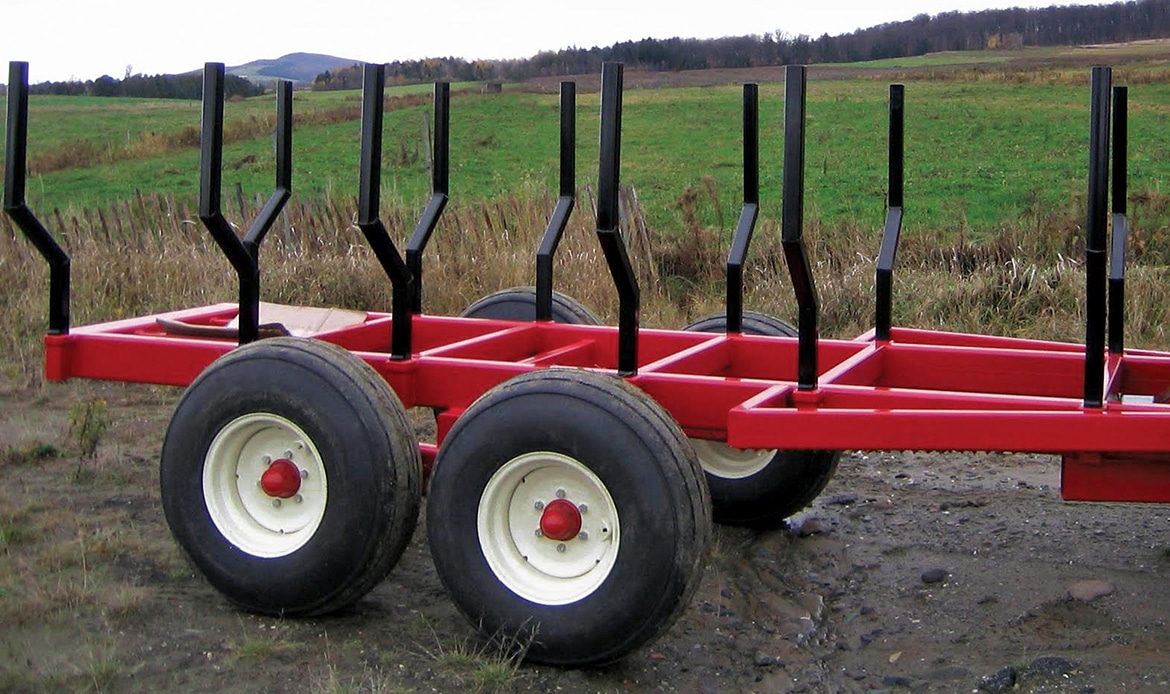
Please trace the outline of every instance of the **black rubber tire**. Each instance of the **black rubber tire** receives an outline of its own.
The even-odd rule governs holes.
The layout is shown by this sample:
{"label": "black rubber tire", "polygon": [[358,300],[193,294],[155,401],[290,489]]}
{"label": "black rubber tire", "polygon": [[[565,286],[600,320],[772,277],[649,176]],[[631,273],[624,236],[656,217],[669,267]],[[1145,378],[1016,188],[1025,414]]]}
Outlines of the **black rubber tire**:
{"label": "black rubber tire", "polygon": [[[619,379],[589,371],[553,369],[522,374],[489,391],[460,417],[444,442],[433,471],[427,500],[428,535],[434,563],[442,581],[460,611],[486,635],[532,639],[525,656],[529,661],[566,666],[599,665],[617,660],[664,632],[686,608],[702,576],[706,546],[712,531],[710,503],[701,468],[686,437],[670,416],[646,394]],[[525,598],[510,589],[488,563],[477,523],[480,502],[493,475],[525,454],[545,452],[567,456],[587,468],[605,487],[616,511],[619,542],[610,569],[595,588],[563,605]]]}
{"label": "black rubber tire", "polygon": [[[460,317],[482,318],[502,320],[533,321],[536,315],[536,291],[534,287],[515,287],[492,293],[476,301],[460,313]],[[554,291],[552,298],[552,320],[557,323],[581,325],[601,325],[600,319],[582,303],[564,294]]]}
{"label": "black rubber tire", "polygon": [[[382,581],[401,556],[417,524],[421,500],[422,468],[417,442],[403,406],[386,382],[365,362],[345,350],[322,341],[276,337],[243,346],[218,359],[193,382],[182,397],[168,426],[161,457],[161,497],[167,521],[178,544],[211,584],[230,601],[247,611],[282,616],[319,615],[351,605]],[[213,519],[204,490],[204,471],[252,463],[241,451],[237,463],[227,454],[214,461],[207,455],[214,438],[231,424],[274,414],[300,428],[316,451],[327,485],[323,514],[303,545],[271,557],[246,551],[229,540]],[[225,498],[241,499],[244,494],[228,491]]]}
{"label": "black rubber tire", "polygon": [[[742,317],[742,333],[750,335],[797,337],[799,333],[795,327],[785,321],[766,314],[750,311],[744,311]],[[684,327],[685,331],[715,333],[724,333],[727,329],[727,317],[725,313],[716,313],[697,320]]]}
{"label": "black rubber tire", "polygon": [[[769,462],[757,473],[741,478],[724,477],[707,472],[707,481],[711,492],[715,521],[723,524],[768,529],[784,527],[785,519],[809,505],[824,489],[836,471],[841,452],[836,450],[778,450]],[[780,319],[760,313],[744,311],[742,324],[743,334],[792,337],[798,336],[798,330]],[[719,313],[698,320],[684,327],[688,331],[720,333],[727,330],[727,314]]]}

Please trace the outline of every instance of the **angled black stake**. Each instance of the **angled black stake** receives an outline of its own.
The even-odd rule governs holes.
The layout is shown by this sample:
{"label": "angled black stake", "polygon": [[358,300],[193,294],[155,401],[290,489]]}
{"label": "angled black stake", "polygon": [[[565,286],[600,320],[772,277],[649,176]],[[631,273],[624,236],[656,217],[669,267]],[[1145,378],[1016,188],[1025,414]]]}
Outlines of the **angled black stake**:
{"label": "angled black stake", "polygon": [[798,373],[798,389],[803,390],[815,390],[818,384],[818,370],[817,361],[819,301],[808,256],[802,236],[803,230],[806,81],[806,68],[802,66],[787,66],[785,73],[785,115],[782,232],[782,245],[798,305],[799,322]]}
{"label": "angled black stake", "polygon": [[392,283],[391,359],[408,360],[412,353],[412,296],[415,281],[380,219],[380,200],[383,130],[385,66],[367,64],[364,69],[361,132],[361,152],[358,224],[380,264]]}
{"label": "angled black stake", "polygon": [[239,345],[258,340],[260,287],[259,254],[260,245],[291,194],[292,91],[290,82],[282,81],[278,87],[276,149],[276,186],[266,205],[242,239],[222,214],[221,205],[225,66],[221,63],[207,63],[204,70],[200,174],[199,217],[237,273],[239,285]]}
{"label": "angled black stake", "polygon": [[726,266],[726,316],[728,333],[740,333],[742,329],[743,303],[743,267],[750,245],[759,213],[759,108],[758,85],[749,83],[743,86],[743,206],[734,234]]}
{"label": "angled black stake", "polygon": [[553,287],[553,259],[575,205],[576,137],[576,86],[574,82],[564,80],[561,84],[560,99],[560,170],[559,198],[547,225],[537,255],[536,286],[536,320],[552,321]]}
{"label": "angled black stake", "polygon": [[406,265],[413,278],[411,308],[414,313],[422,313],[422,256],[448,202],[449,192],[449,117],[450,87],[448,83],[439,82],[434,85],[434,140],[432,158],[432,194],[406,248]]}
{"label": "angled black stake", "polygon": [[618,374],[625,377],[637,375],[640,292],[619,227],[620,154],[623,80],[623,65],[615,62],[605,62],[602,68],[602,81],[599,166],[597,210],[597,234],[619,297]]}
{"label": "angled black stake", "polygon": [[1107,283],[1107,223],[1109,183],[1110,95],[1111,69],[1104,67],[1096,67],[1092,69],[1089,155],[1088,200],[1085,259],[1086,275],[1086,324],[1084,390],[1084,407],[1099,408],[1104,405],[1104,352],[1106,335]]}
{"label": "angled black stake", "polygon": [[1124,350],[1125,286],[1126,259],[1128,242],[1127,197],[1128,170],[1127,163],[1128,137],[1127,110],[1127,87],[1119,86],[1113,88],[1112,197],[1110,266],[1108,300],[1108,340],[1110,354],[1122,354]]}
{"label": "angled black stake", "polygon": [[903,218],[904,167],[904,86],[899,84],[890,85],[889,97],[888,192],[887,211],[875,277],[875,340],[888,341],[890,337],[892,314],[892,278]]}
{"label": "angled black stake", "polygon": [[50,267],[49,322],[48,335],[64,335],[70,331],[70,287],[71,259],[26,204],[28,105],[28,62],[10,62],[8,86],[4,190],[4,210],[46,261]]}

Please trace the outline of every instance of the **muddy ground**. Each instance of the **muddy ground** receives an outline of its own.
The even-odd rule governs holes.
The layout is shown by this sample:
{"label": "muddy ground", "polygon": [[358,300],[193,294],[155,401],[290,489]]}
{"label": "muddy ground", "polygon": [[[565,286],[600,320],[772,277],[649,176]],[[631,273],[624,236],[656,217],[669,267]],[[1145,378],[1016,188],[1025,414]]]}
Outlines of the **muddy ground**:
{"label": "muddy ground", "polygon": [[[475,691],[884,692],[915,691],[1125,692],[1170,690],[1170,506],[1062,503],[1057,458],[1036,456],[847,453],[825,494],[785,530],[764,533],[718,528],[703,583],[690,608],[666,636],[617,665],[595,670],[568,670],[513,664],[479,639],[447,600],[432,566],[422,529],[391,577],[353,608],[331,618],[285,621],[235,612],[191,570],[169,536],[157,494],[157,453],[178,390],[86,382],[32,387],[10,372],[0,388],[0,682],[1,691],[197,691],[420,692]],[[105,400],[109,424],[92,459],[78,458],[77,403]]]}

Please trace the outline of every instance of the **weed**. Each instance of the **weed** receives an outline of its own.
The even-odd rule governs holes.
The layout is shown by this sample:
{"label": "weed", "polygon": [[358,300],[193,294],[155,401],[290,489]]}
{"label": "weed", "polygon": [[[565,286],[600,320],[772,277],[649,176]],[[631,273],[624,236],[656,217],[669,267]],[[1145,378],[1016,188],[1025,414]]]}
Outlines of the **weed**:
{"label": "weed", "polygon": [[234,658],[262,660],[300,648],[301,644],[282,640],[275,635],[265,634],[250,636],[242,618],[240,618],[240,625],[243,636],[243,641],[232,649],[232,654]]}
{"label": "weed", "polygon": [[[71,406],[69,417],[70,424],[69,431],[69,437],[76,445],[82,459],[91,459],[95,456],[97,448],[110,423],[106,400],[99,398],[80,401]],[[80,474],[80,462],[78,471]]]}
{"label": "weed", "polygon": [[6,512],[0,516],[0,552],[7,554],[10,549],[30,543],[35,536],[30,526],[29,512],[26,508],[15,512]]}
{"label": "weed", "polygon": [[48,460],[59,457],[62,453],[57,447],[51,444],[37,442],[14,447],[7,447],[0,452],[0,466],[15,465]]}
{"label": "weed", "polygon": [[525,626],[514,633],[497,632],[485,640],[474,635],[444,643],[431,628],[435,643],[434,647],[422,649],[425,655],[441,666],[444,675],[463,685],[470,685],[477,691],[494,691],[512,684],[516,677],[518,669],[539,629]]}

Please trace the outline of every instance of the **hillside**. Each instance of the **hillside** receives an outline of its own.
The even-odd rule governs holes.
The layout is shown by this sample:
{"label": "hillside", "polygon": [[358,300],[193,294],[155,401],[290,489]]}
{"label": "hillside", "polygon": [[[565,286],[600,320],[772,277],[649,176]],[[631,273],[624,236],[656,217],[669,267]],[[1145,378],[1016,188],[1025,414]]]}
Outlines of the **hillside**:
{"label": "hillside", "polygon": [[274,59],[265,59],[257,60],[238,66],[228,68],[229,73],[260,83],[270,82],[280,79],[288,79],[298,86],[311,84],[316,76],[326,71],[355,64],[360,61],[320,54],[297,52]]}

